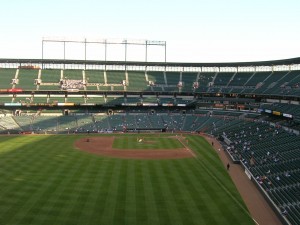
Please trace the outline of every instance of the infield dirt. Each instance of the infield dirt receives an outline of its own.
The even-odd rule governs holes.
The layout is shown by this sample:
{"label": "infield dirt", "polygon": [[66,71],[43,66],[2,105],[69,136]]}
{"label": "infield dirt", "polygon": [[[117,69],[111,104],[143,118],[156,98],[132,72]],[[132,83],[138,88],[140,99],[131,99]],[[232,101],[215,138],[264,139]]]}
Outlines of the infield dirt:
{"label": "infield dirt", "polygon": [[193,153],[185,146],[184,148],[174,149],[161,150],[155,149],[126,149],[121,150],[119,149],[115,149],[112,147],[114,139],[113,135],[112,137],[96,137],[84,138],[80,139],[75,142],[75,147],[81,150],[91,153],[99,155],[119,158],[138,159],[171,159],[190,158],[194,157]]}

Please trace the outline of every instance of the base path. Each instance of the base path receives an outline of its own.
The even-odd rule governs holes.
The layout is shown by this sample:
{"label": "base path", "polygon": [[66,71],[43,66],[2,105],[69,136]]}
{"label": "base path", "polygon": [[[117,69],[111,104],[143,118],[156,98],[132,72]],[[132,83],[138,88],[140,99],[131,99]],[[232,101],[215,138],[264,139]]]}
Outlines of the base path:
{"label": "base path", "polygon": [[89,138],[84,138],[80,139],[75,142],[75,147],[79,149],[87,152],[104,156],[116,157],[117,158],[140,159],[170,159],[189,158],[194,157],[194,153],[186,148],[174,149],[165,149],[160,150],[156,149],[116,149],[112,148],[114,137],[91,137]]}
{"label": "base path", "polygon": [[240,164],[231,164],[231,160],[224,150],[219,142],[214,138],[207,136],[203,135],[209,143],[213,143],[213,148],[218,152],[219,156],[223,163],[225,168],[228,163],[230,163],[230,168],[228,172],[242,197],[247,207],[255,222],[259,225],[283,225],[279,219],[268,203],[267,203],[262,194],[257,188],[253,182],[246,176],[244,171]]}

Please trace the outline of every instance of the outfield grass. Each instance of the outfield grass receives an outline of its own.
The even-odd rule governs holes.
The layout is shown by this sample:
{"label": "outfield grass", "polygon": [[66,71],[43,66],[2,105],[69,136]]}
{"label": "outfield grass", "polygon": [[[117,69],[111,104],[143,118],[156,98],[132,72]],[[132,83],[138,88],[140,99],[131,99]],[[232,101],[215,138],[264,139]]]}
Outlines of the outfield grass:
{"label": "outfield grass", "polygon": [[254,224],[247,212],[246,208],[235,187],[215,152],[203,138],[196,136],[189,136],[189,145],[197,153],[197,158],[169,160],[141,160],[119,159],[99,156],[74,149],[73,145],[74,141],[83,136],[71,135],[61,135],[59,136],[0,136],[0,224],[47,224],[51,225],[68,224],[127,224],[134,225],[147,224],[151,225],[158,224],[194,224],[211,225]]}

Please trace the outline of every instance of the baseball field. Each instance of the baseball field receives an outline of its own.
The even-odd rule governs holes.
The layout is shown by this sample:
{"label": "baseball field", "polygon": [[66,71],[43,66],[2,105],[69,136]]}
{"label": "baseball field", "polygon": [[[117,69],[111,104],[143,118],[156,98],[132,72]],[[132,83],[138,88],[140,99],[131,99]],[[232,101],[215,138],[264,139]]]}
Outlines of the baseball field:
{"label": "baseball field", "polygon": [[197,135],[178,136],[148,134],[144,135],[137,135],[48,135],[0,136],[0,224],[45,224],[53,225],[68,224],[72,225],[103,224],[123,224],[134,225],[147,224],[151,225],[160,224],[172,224],[230,225],[234,224],[245,225],[254,223],[237,190],[217,154],[205,139]]}

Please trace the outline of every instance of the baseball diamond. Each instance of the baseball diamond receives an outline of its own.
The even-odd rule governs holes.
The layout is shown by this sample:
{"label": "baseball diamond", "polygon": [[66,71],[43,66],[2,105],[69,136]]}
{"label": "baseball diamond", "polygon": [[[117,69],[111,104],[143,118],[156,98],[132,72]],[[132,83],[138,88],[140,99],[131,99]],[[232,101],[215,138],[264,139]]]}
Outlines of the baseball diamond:
{"label": "baseball diamond", "polygon": [[[254,224],[253,220],[218,156],[207,141],[201,137],[187,135],[189,142],[189,147],[195,154],[194,158],[190,156],[174,157],[158,156],[156,160],[138,159],[134,157],[130,160],[129,155],[122,159],[122,154],[130,150],[118,145],[118,150],[111,148],[117,136],[81,135],[52,135],[18,136],[0,136],[2,175],[0,179],[2,190],[0,194],[1,203],[1,223],[18,224],[22,223],[39,224],[46,221],[50,224],[93,224],[97,223],[102,224],[203,224]],[[172,149],[159,141],[161,150],[150,150],[140,149],[135,151],[143,152],[147,151],[158,152],[166,148],[166,152],[185,151],[182,144],[173,136],[168,135],[157,139],[172,139],[180,150]],[[116,155],[108,155],[104,152],[99,154],[93,150],[84,149],[79,151],[77,147],[82,145],[96,146],[101,151],[117,151]],[[117,135],[118,139],[127,138],[129,135]],[[136,142],[136,137],[127,140]]]}
{"label": "baseball diamond", "polygon": [[54,0],[1,1],[0,67],[0,225],[300,225],[300,41],[300,0],[278,1],[223,1],[219,0],[151,1],[72,1]]}

